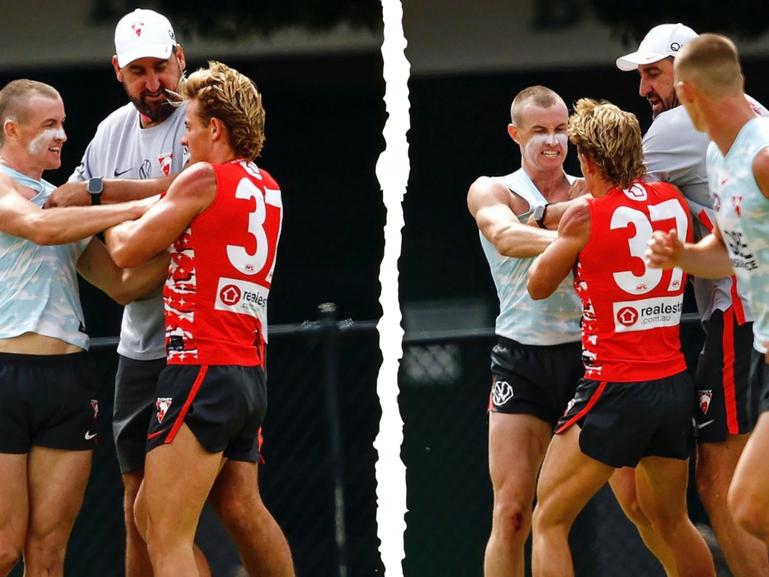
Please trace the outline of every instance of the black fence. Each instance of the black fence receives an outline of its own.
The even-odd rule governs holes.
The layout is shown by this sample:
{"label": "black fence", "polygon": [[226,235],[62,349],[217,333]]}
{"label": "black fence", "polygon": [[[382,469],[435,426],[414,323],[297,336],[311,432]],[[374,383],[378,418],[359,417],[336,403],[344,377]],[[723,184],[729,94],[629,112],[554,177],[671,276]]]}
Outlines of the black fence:
{"label": "black fence", "polygon": [[[268,360],[269,407],[264,430],[266,464],[259,469],[263,498],[283,529],[294,554],[298,577],[371,577],[383,575],[376,530],[375,440],[381,415],[375,385],[381,361],[375,322],[336,321],[332,308],[324,308],[319,320],[296,325],[271,327]],[[405,577],[481,577],[483,552],[490,528],[492,498],[487,466],[487,402],[490,379],[489,354],[494,338],[492,329],[406,335],[399,379],[405,441],[400,454],[407,467],[408,505],[404,569]],[[81,577],[123,576],[122,487],[112,444],[109,418],[101,423],[101,438],[86,499],[71,539],[65,574]],[[576,575],[598,577],[622,574],[628,577],[663,576],[663,572],[641,544],[633,527],[624,519],[610,493],[604,490],[594,499],[576,523],[572,536]],[[234,547],[213,515],[205,511],[197,541],[209,559],[214,577],[244,576]],[[93,347],[102,382],[102,415],[111,415],[115,360],[114,339],[102,339]],[[688,359],[693,363],[702,341],[697,319],[685,314],[681,335]],[[695,498],[690,505],[695,522],[707,523]]]}

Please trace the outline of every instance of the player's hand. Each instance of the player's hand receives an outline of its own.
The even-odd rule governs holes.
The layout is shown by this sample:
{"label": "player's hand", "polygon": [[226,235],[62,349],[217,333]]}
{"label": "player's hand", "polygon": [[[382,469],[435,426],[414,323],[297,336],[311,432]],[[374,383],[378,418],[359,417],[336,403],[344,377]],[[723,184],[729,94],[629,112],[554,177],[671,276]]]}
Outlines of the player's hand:
{"label": "player's hand", "polygon": [[652,268],[669,269],[677,266],[684,248],[674,228],[667,232],[659,231],[654,231],[651,238],[648,242],[648,248],[645,255],[647,265]]}
{"label": "player's hand", "polygon": [[139,200],[131,201],[131,203],[136,210],[135,218],[139,218],[153,206],[160,198],[159,194]]}
{"label": "player's hand", "polygon": [[44,206],[46,208],[73,206],[86,206],[91,204],[91,200],[87,190],[87,182],[74,182],[72,183],[65,183],[54,190]]}

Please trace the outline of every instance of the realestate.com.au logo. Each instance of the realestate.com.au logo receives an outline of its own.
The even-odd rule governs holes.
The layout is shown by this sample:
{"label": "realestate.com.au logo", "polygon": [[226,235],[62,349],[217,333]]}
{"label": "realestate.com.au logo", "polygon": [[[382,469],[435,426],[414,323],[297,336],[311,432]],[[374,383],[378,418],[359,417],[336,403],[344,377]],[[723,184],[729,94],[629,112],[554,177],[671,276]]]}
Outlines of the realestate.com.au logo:
{"label": "realestate.com.au logo", "polygon": [[682,310],[682,296],[664,297],[647,299],[636,301],[614,303],[613,308],[615,324],[615,332],[625,332],[645,330],[661,327],[675,326],[679,324]]}

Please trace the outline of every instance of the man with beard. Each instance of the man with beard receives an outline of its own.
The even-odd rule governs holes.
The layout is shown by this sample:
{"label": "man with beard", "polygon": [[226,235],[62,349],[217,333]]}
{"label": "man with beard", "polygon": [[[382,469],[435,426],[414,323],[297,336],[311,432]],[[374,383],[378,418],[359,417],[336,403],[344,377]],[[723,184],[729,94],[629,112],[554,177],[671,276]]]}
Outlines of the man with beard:
{"label": "man with beard", "polygon": [[[743,286],[734,277],[715,280],[693,278],[694,293],[706,336],[695,376],[698,402],[695,411],[697,438],[696,484],[699,495],[731,571],[737,577],[769,575],[769,557],[763,544],[736,525],[727,507],[727,491],[737,463],[756,421],[758,391],[750,391],[748,380],[752,347],[752,317],[745,299]],[[653,27],[640,44],[637,51],[618,58],[616,64],[623,71],[637,70],[640,76],[639,95],[649,102],[654,120],[643,138],[644,162],[649,180],[661,180],[677,185],[690,205],[697,238],[707,237],[715,221],[705,165],[708,136],[695,129],[684,107],[679,104],[674,85],[674,60],[685,46],[698,36],[695,31],[681,23]],[[767,115],[767,111],[753,99],[747,99],[755,114]]]}
{"label": "man with beard", "polygon": [[[172,26],[164,16],[151,10],[138,9],[123,17],[116,26],[113,67],[131,102],[114,111],[99,126],[69,184],[60,188],[55,197],[56,204],[73,204],[109,202],[163,192],[187,162],[187,152],[181,141],[184,131],[185,106],[172,101],[186,65],[183,47],[176,42]],[[113,432],[124,485],[124,519],[126,527],[126,577],[148,577],[152,571],[145,544],[135,527],[134,504],[143,477],[145,448],[150,420],[155,413],[155,394],[158,377],[165,364],[164,328],[162,294],[158,292],[126,305],[121,328],[118,369],[116,374]],[[257,465],[246,459],[250,450],[241,455],[229,453],[208,500],[235,541],[249,575],[293,576],[293,566],[288,546],[279,527],[262,502],[258,492]],[[197,551],[201,571],[207,571],[206,562]],[[141,179],[141,184],[120,179]]]}

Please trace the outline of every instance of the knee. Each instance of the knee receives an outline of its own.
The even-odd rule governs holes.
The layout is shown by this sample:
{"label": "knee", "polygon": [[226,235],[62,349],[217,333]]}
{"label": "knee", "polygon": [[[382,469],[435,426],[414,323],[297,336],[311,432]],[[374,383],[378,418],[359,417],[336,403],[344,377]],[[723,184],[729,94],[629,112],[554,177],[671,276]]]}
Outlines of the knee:
{"label": "knee", "polygon": [[17,544],[1,539],[0,540],[0,575],[7,575],[17,564],[21,556],[21,544]]}
{"label": "knee", "polygon": [[34,568],[30,573],[45,575],[58,575],[62,573],[66,552],[67,538],[55,532],[41,536],[29,535],[24,549],[25,565],[29,568]]}
{"label": "knee", "polygon": [[510,542],[525,541],[529,533],[532,520],[532,515],[531,504],[519,499],[502,497],[495,500],[493,512],[493,526],[492,530],[496,535],[505,540]]}
{"label": "knee", "polygon": [[620,503],[622,511],[629,520],[637,527],[642,528],[646,528],[650,527],[652,523],[647,515],[642,509],[635,493],[632,498],[624,500]]}
{"label": "knee", "polygon": [[751,534],[766,542],[769,540],[769,505],[764,498],[760,497],[750,491],[737,486],[732,486],[729,491],[728,496],[728,506],[734,520],[738,525]]}

